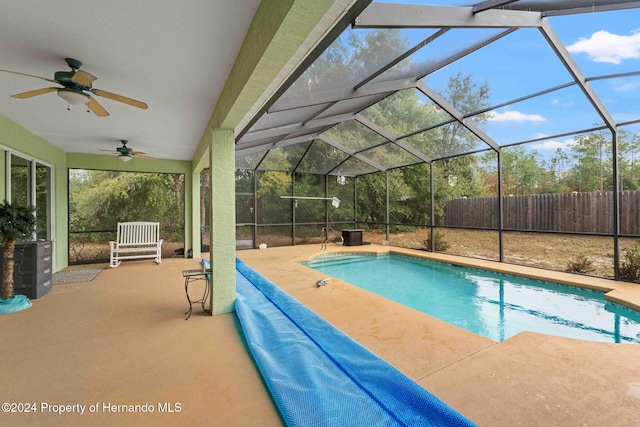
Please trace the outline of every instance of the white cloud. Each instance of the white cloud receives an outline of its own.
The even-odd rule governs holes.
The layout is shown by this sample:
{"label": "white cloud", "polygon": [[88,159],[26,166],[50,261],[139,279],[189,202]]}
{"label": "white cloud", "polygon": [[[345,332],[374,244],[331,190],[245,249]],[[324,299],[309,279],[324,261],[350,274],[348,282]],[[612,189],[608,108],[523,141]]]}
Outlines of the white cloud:
{"label": "white cloud", "polygon": [[560,101],[557,99],[553,99],[551,102],[552,105],[556,105],[560,104]]}
{"label": "white cloud", "polygon": [[523,122],[527,121],[537,123],[541,123],[546,121],[546,118],[540,115],[536,114],[525,114],[518,111],[508,110],[501,113],[490,113],[489,121],[498,122]]}
{"label": "white cloud", "polygon": [[563,149],[570,148],[574,143],[574,139],[570,139],[565,141],[551,140],[547,141],[537,144],[532,144],[532,148],[542,151],[545,150],[554,151],[559,148],[559,149]]}
{"label": "white cloud", "polygon": [[585,53],[595,62],[606,62],[615,64],[619,64],[623,59],[635,59],[640,58],[640,32],[635,32],[630,35],[619,35],[610,33],[604,30],[601,30],[594,33],[588,38],[581,37],[577,42],[567,47],[570,53]]}
{"label": "white cloud", "polygon": [[614,91],[621,92],[625,92],[634,91],[640,87],[640,82],[627,82],[629,83],[622,84],[618,86],[614,87]]}

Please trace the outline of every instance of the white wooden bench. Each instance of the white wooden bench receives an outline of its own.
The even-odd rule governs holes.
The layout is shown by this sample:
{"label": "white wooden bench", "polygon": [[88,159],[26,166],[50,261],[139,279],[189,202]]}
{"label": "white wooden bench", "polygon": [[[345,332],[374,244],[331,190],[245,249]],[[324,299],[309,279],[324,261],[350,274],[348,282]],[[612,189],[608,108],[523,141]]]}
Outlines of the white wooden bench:
{"label": "white wooden bench", "polygon": [[154,258],[157,264],[161,263],[161,246],[164,240],[159,238],[159,222],[123,222],[118,224],[117,235],[117,241],[110,241],[110,267],[116,267],[120,265],[121,260],[130,259],[141,259]]}

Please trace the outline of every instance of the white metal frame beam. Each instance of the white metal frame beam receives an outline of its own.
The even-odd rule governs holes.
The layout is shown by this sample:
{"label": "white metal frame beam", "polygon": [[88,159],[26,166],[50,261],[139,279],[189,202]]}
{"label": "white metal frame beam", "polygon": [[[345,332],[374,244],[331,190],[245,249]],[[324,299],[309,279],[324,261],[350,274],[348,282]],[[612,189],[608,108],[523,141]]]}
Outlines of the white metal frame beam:
{"label": "white metal frame beam", "polygon": [[477,13],[485,11],[490,9],[504,6],[508,4],[515,2],[519,0],[488,0],[483,2],[472,7],[473,13]]}
{"label": "white metal frame beam", "polygon": [[616,122],[598,96],[560,39],[547,21],[545,19],[539,30],[547,41],[556,54],[583,92],[608,127],[613,131],[616,127]]}
{"label": "white metal frame beam", "polygon": [[543,17],[554,16],[558,16],[588,13],[622,10],[631,9],[635,9],[640,7],[640,0],[635,2],[619,3],[611,4],[595,5],[566,9],[559,9],[541,13]]}
{"label": "white metal frame beam", "polygon": [[483,131],[471,120],[467,118],[451,104],[435,91],[430,88],[422,82],[417,82],[417,88],[451,116],[489,146],[496,151],[500,150],[499,144]]}
{"label": "white metal frame beam", "polygon": [[359,114],[357,114],[355,118],[358,122],[375,132],[382,136],[399,147],[403,149],[418,158],[427,163],[431,163],[432,159],[424,153],[418,150],[402,141],[397,139],[397,137],[389,132],[385,129]]}
{"label": "white metal frame beam", "polygon": [[269,113],[278,112],[310,106],[323,104],[373,95],[379,95],[382,97],[399,90],[414,87],[415,81],[414,77],[390,81],[370,83],[355,90],[351,87],[325,90],[315,93],[311,100],[308,94],[286,98],[281,100],[268,111]]}
{"label": "white metal frame beam", "polygon": [[317,138],[336,148],[346,153],[351,157],[353,157],[371,166],[379,171],[384,171],[388,170],[384,166],[357,153],[353,150],[339,142],[334,140],[326,135],[320,134]]}
{"label": "white metal frame beam", "polygon": [[386,3],[372,3],[356,18],[354,28],[513,28],[539,28],[542,23],[541,12],[535,12],[494,9],[486,10],[481,13],[474,13],[473,7],[460,7],[392,4]]}
{"label": "white metal frame beam", "polygon": [[305,123],[296,123],[288,125],[279,126],[245,134],[237,145],[243,145],[243,144],[279,136],[286,138],[287,135],[307,129],[313,129],[325,126],[330,126],[345,121],[353,119],[355,115],[354,113],[347,113],[339,115],[326,117],[312,120]]}

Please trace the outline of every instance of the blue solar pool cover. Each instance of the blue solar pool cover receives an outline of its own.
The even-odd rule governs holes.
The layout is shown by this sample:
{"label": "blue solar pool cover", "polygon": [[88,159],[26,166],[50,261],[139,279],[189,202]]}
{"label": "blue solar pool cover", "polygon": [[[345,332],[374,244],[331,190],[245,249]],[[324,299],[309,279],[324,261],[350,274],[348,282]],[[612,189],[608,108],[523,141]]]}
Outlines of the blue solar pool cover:
{"label": "blue solar pool cover", "polygon": [[236,312],[250,350],[285,423],[289,426],[473,426],[471,422],[383,360],[347,336],[294,299],[240,260],[237,260],[237,289]]}

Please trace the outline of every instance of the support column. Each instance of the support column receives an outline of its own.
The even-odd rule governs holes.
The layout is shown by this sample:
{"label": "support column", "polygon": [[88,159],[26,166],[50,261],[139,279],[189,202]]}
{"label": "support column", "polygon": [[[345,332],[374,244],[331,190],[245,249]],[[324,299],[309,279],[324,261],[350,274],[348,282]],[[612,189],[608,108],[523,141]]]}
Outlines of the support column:
{"label": "support column", "polygon": [[386,208],[386,215],[385,219],[386,225],[386,242],[390,242],[390,220],[389,197],[389,173],[387,170],[385,173],[385,188],[386,194],[385,198]]}
{"label": "support column", "polygon": [[233,129],[226,129],[216,128],[212,130],[209,162],[210,166],[211,225],[210,236],[210,258],[213,267],[211,278],[211,306],[213,315],[231,312],[235,310],[236,287],[235,248],[236,250],[235,220],[235,142]]}
{"label": "support column", "polygon": [[622,183],[620,180],[619,161],[619,142],[618,138],[619,134],[618,127],[611,129],[612,139],[612,164],[614,180],[613,184],[613,235],[614,273],[614,280],[620,280],[620,198],[621,192],[623,189]]}
{"label": "support column", "polygon": [[190,246],[192,250],[193,258],[197,258],[201,257],[201,208],[200,191],[201,187],[200,178],[200,173],[192,173],[191,180],[192,180],[191,197],[191,204],[192,208],[191,217],[191,221],[192,225],[191,230],[191,244]]}
{"label": "support column", "polygon": [[433,161],[429,163],[430,173],[430,231],[431,241],[431,252],[436,252],[435,249],[436,240],[435,231],[435,195],[435,184],[434,182],[435,178],[434,165]]}
{"label": "support column", "polygon": [[504,211],[503,178],[502,170],[503,156],[502,149],[500,149],[496,151],[497,153],[497,163],[498,197],[497,202],[498,218],[499,240],[499,261],[504,263]]}

